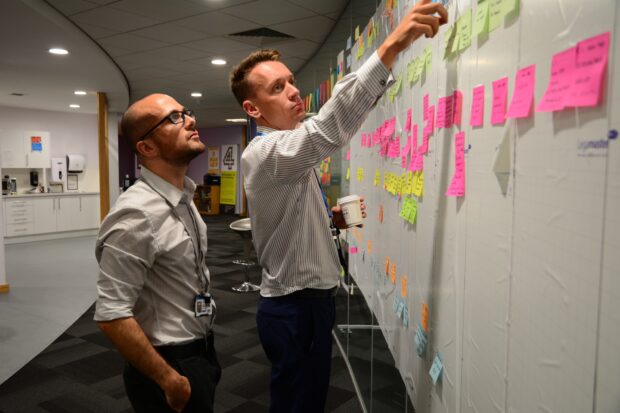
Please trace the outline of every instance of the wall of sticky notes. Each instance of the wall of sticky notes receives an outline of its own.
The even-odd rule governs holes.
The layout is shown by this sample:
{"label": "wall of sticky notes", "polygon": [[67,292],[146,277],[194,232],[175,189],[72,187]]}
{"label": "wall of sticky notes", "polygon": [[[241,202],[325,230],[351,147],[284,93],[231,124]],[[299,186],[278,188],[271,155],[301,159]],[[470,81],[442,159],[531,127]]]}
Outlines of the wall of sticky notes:
{"label": "wall of sticky notes", "polygon": [[[364,228],[348,234],[350,270],[379,324],[417,412],[620,412],[620,217],[620,144],[617,139],[620,117],[619,58],[620,4],[613,0],[454,0],[447,2],[450,21],[434,39],[421,38],[399,57],[392,71],[395,80],[343,154],[340,173],[349,192],[365,196],[368,215]],[[351,51],[351,70],[359,68],[413,4],[413,0],[381,2],[369,25],[361,28]]]}

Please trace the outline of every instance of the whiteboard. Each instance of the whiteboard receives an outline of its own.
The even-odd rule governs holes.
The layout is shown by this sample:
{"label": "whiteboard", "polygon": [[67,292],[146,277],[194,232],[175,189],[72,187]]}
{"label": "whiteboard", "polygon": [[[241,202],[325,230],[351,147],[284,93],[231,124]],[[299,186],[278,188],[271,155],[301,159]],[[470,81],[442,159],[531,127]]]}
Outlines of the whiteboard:
{"label": "whiteboard", "polygon": [[[620,139],[607,138],[620,122],[620,87],[614,78],[619,71],[617,53],[620,36],[614,29],[620,22],[616,0],[521,0],[519,10],[502,18],[500,26],[486,35],[472,37],[471,46],[449,59],[443,59],[446,25],[435,39],[420,39],[401,55],[392,70],[395,77],[403,76],[402,89],[392,101],[386,93],[344,152],[350,152],[350,160],[341,164],[342,177],[349,173],[349,191],[366,197],[368,216],[363,230],[348,231],[350,270],[377,319],[417,412],[619,412],[620,408],[620,240]],[[551,57],[583,40],[611,30],[611,45],[601,104],[592,108],[571,108],[556,112],[533,112],[526,118],[491,126],[492,81],[508,76],[508,104],[513,93],[517,69],[536,64],[535,105],[541,100],[550,81]],[[440,97],[451,95],[456,89],[463,94],[462,125],[435,130],[424,158],[424,193],[417,199],[417,217],[414,225],[398,217],[406,197],[390,195],[383,187],[385,173],[403,175],[400,158],[392,159],[380,155],[377,147],[361,147],[362,134],[371,134],[387,119],[396,116],[396,134],[404,147],[407,110],[412,109],[412,122],[419,125],[418,142],[422,140],[424,94],[435,107]],[[444,196],[454,172],[454,135],[461,130],[465,133],[465,196],[459,197]],[[389,32],[389,17],[384,14],[385,1],[374,16],[378,37],[369,48],[364,30],[364,51],[357,60],[358,42],[353,48],[353,70],[360,66]],[[431,46],[433,67],[414,86],[406,82],[407,64]],[[484,126],[469,127],[473,87],[485,84]],[[429,307],[428,347],[421,357],[416,353],[415,334],[422,320],[422,304]],[[475,14],[480,4],[474,0],[453,0],[447,4],[451,23],[470,10]],[[434,383],[429,372],[438,353],[444,366],[440,378]],[[401,0],[393,11],[395,23],[414,3]],[[406,306],[408,326],[393,304],[401,299]],[[391,265],[396,267],[396,283],[391,282]],[[382,183],[375,187],[374,176],[379,171]],[[402,278],[407,279],[404,299]],[[386,276],[386,257],[390,263]]]}

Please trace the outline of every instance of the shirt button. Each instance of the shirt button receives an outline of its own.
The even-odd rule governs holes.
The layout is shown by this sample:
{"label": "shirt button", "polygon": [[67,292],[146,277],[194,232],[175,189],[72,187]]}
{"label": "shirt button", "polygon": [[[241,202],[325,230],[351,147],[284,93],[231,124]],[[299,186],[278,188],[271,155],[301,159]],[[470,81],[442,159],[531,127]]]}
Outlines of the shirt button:
{"label": "shirt button", "polygon": [[385,86],[386,82],[385,80],[380,80],[380,82],[379,82],[381,86]]}

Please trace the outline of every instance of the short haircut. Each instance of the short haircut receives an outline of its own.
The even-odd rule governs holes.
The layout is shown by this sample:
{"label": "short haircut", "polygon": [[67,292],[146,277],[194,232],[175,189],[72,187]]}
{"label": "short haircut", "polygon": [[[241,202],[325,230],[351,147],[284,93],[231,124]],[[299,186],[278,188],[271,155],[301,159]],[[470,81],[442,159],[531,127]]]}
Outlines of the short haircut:
{"label": "short haircut", "polygon": [[245,100],[252,95],[252,90],[247,79],[248,75],[254,67],[260,63],[267,61],[280,61],[281,54],[276,50],[270,49],[264,49],[251,53],[236,66],[232,70],[230,74],[230,85],[232,92],[241,106]]}

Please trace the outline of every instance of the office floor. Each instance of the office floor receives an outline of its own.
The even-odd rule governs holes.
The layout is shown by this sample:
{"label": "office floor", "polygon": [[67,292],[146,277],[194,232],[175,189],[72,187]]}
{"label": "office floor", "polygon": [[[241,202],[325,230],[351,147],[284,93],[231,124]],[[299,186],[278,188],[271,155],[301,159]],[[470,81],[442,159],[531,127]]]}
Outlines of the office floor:
{"label": "office floor", "polygon": [[[43,351],[0,386],[0,412],[80,412],[132,412],[124,391],[121,374],[123,366],[123,359],[110,345],[92,320],[96,266],[92,257],[94,239],[76,239],[7,246],[7,266],[15,277],[22,277],[23,268],[39,276],[30,280],[32,294],[26,296],[18,282],[9,279],[13,291],[1,299],[0,324],[0,363],[9,363],[26,352],[20,347],[27,347],[34,354]],[[256,330],[255,316],[258,293],[238,294],[229,289],[241,281],[243,276],[239,268],[230,262],[242,252],[241,238],[227,227],[233,217],[207,218],[209,242],[208,262],[211,273],[213,291],[218,301],[218,316],[215,329],[217,353],[224,372],[216,393],[216,413],[266,412],[268,403],[269,364],[261,348]],[[338,350],[334,347],[333,367],[326,412],[355,413],[361,411],[349,374]],[[29,344],[39,333],[48,335],[48,342],[37,351]],[[66,297],[55,290],[60,279],[75,287]],[[58,327],[61,314],[66,319],[74,318],[64,326],[71,326],[67,330],[61,329],[54,336],[51,326]],[[32,314],[32,310],[40,305],[37,297],[43,300],[39,314]],[[257,269],[252,273],[252,279],[258,281],[260,275]],[[66,300],[61,309],[56,300]],[[14,308],[6,304],[20,304]],[[56,337],[55,342],[45,348]]]}

